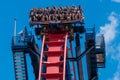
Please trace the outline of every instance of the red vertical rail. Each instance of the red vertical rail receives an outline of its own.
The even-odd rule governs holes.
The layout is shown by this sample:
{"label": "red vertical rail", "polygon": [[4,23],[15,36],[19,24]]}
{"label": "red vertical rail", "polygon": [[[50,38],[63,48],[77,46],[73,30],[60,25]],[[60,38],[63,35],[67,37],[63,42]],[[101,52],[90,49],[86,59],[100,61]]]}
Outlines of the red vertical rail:
{"label": "red vertical rail", "polygon": [[42,66],[42,61],[43,57],[42,59],[43,55],[44,46],[45,38],[45,34],[43,37],[42,47],[41,52],[40,62],[39,67],[39,71],[38,80],[42,79],[41,78],[42,68],[41,64]]}
{"label": "red vertical rail", "polygon": [[65,42],[64,51],[64,65],[63,76],[63,80],[65,80],[65,78],[66,72],[65,74],[66,68],[66,59],[67,53],[66,55],[67,51],[67,39],[68,35],[66,34],[65,38]]}

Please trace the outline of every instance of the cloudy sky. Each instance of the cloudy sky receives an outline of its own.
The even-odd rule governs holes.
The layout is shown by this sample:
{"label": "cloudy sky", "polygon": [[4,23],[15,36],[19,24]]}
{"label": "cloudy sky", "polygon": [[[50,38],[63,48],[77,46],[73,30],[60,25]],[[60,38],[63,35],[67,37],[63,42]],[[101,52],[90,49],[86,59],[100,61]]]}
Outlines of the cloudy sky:
{"label": "cloudy sky", "polygon": [[[63,6],[69,5],[67,6],[75,5],[77,5],[76,6],[80,4],[83,8],[85,19],[85,26],[88,27],[93,27],[94,23],[96,26],[96,34],[104,34],[105,38],[106,46],[106,68],[102,69],[99,69],[99,80],[120,80],[120,0],[1,0],[0,3],[0,42],[1,46],[0,53],[0,80],[14,80],[14,76],[13,63],[11,48],[11,39],[13,35],[14,18],[16,17],[17,19],[17,32],[19,32],[25,26],[27,26],[29,29],[29,18],[28,20],[29,15],[28,13],[31,8],[36,7],[45,7],[54,5],[58,6],[62,5]],[[31,28],[30,30],[32,30]]]}

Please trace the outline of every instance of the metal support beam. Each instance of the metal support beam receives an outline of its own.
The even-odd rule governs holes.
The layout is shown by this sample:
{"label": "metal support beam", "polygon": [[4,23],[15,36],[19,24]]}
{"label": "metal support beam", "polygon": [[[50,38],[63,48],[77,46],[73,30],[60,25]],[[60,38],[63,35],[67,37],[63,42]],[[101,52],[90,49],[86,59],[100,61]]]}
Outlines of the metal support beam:
{"label": "metal support beam", "polygon": [[[75,65],[73,61],[72,63],[73,71],[74,75],[74,79],[76,80],[76,74]],[[73,52],[72,48],[73,50],[72,45],[72,41],[70,41],[71,54],[72,58],[74,56]]]}
{"label": "metal support beam", "polygon": [[91,47],[83,52],[83,53],[78,56],[79,57],[73,58],[67,58],[67,60],[73,61],[77,61],[81,59],[84,55],[88,54],[93,48],[94,50],[94,46]]}
{"label": "metal support beam", "polygon": [[[78,73],[78,79],[80,80],[84,80],[83,72],[82,63],[82,59],[81,59],[77,61]],[[76,33],[76,38],[75,36],[76,44],[76,57],[77,57],[81,54],[80,47],[80,38],[79,40],[80,36],[79,38],[79,33]]]}

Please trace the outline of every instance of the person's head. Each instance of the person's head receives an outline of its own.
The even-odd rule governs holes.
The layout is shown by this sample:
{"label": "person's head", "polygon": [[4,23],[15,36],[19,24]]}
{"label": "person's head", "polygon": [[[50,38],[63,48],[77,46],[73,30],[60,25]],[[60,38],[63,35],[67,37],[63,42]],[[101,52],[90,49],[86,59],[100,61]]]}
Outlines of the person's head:
{"label": "person's head", "polygon": [[35,12],[37,10],[35,6],[33,9]]}
{"label": "person's head", "polygon": [[74,4],[73,6],[72,4],[72,8],[75,8]]}
{"label": "person's head", "polygon": [[54,6],[51,8],[56,9],[56,7]]}
{"label": "person's head", "polygon": [[78,9],[81,9],[81,7],[82,6],[78,5]]}
{"label": "person's head", "polygon": [[39,9],[40,10],[42,10],[41,6]]}
{"label": "person's head", "polygon": [[49,5],[47,8],[46,6],[46,9],[50,9]]}
{"label": "person's head", "polygon": [[59,7],[62,11],[62,7],[60,6]]}
{"label": "person's head", "polygon": [[70,7],[66,6],[67,9],[70,9],[68,8]]}
{"label": "person's head", "polygon": [[81,5],[78,5],[78,7],[81,7]]}

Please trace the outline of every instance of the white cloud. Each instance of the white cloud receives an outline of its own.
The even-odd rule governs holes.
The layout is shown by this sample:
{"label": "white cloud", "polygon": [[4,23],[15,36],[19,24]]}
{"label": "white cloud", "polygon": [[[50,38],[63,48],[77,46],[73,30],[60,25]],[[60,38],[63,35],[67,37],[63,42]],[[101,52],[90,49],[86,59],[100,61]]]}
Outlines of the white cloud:
{"label": "white cloud", "polygon": [[118,70],[114,75],[114,76],[113,80],[120,80],[120,72]]}
{"label": "white cloud", "polygon": [[114,2],[120,3],[120,0],[111,0]]}
{"label": "white cloud", "polygon": [[111,58],[115,60],[120,61],[120,42],[118,42],[118,46],[117,44],[115,49],[114,47],[114,51],[115,51],[111,56]]}
{"label": "white cloud", "polygon": [[107,23],[103,26],[100,26],[100,34],[104,34],[105,38],[106,45],[107,44],[108,44],[115,39],[116,31],[117,26],[118,28],[118,21],[117,14],[114,12],[112,12],[108,18],[108,19],[110,22],[111,23]]}
{"label": "white cloud", "polygon": [[[114,48],[115,51],[116,52],[111,55],[112,59],[116,60],[118,62],[116,71],[115,72],[113,75],[113,77],[109,80],[120,80],[120,41],[116,43],[118,43],[118,46],[117,44],[115,50]],[[116,34],[119,35],[120,35],[120,34]],[[117,38],[119,38],[118,36]]]}
{"label": "white cloud", "polygon": [[[114,58],[114,57],[116,57],[111,55],[115,55],[113,54],[117,51],[115,50],[116,48],[115,49],[116,45],[115,43],[117,42],[115,42],[116,36],[118,32],[117,29],[119,25],[119,15],[117,13],[113,12],[111,12],[111,13],[108,17],[108,21],[110,21],[103,26],[100,26],[100,33],[98,34],[104,34],[105,39],[106,51],[106,55],[109,55]],[[113,42],[114,42],[114,43],[113,44]]]}
{"label": "white cloud", "polygon": [[[115,73],[112,74],[114,75],[110,78],[106,80],[120,80],[120,62],[118,60],[118,63]],[[120,61],[120,58],[119,59]]]}
{"label": "white cloud", "polygon": [[120,20],[119,22],[120,18],[120,15],[116,14],[118,13],[112,12],[111,13],[108,18],[109,22],[104,25],[105,26],[100,26],[100,33],[98,34],[104,34],[106,46],[106,50],[107,56],[112,57],[110,58],[114,60],[118,63],[117,66],[115,73],[113,73],[113,76],[107,80],[120,80],[120,41],[119,37],[120,39],[119,35],[120,35],[118,28],[119,30]]}
{"label": "white cloud", "polygon": [[[116,42],[119,44],[115,46],[117,47],[115,48],[114,49],[114,53],[109,55],[112,57],[111,58],[117,62],[118,63],[117,66],[116,71],[114,72],[112,77],[107,80],[120,80],[120,42]],[[117,33],[117,35],[118,35],[118,34]]]}
{"label": "white cloud", "polygon": [[116,72],[114,73],[113,78],[107,80],[120,80],[120,63],[119,61]]}

